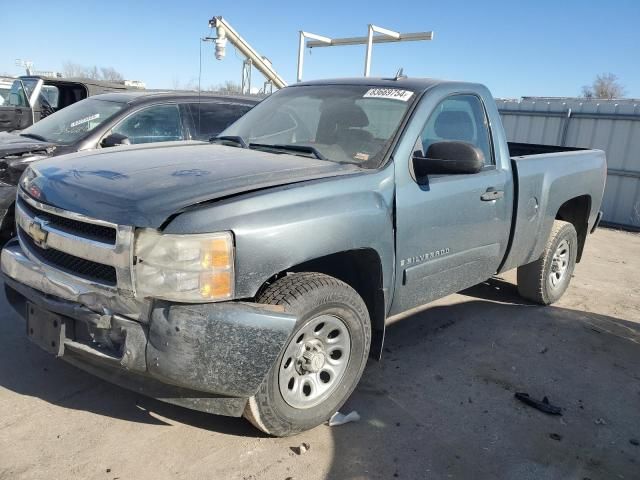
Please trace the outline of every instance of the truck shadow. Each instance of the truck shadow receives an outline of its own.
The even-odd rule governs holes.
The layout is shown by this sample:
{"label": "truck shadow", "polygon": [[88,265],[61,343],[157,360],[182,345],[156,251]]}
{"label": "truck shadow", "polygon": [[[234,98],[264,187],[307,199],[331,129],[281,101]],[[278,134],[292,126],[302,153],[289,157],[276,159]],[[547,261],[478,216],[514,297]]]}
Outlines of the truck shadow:
{"label": "truck shadow", "polygon": [[[382,362],[371,362],[356,392],[342,409],[345,414],[355,408],[361,415],[360,422],[331,429],[335,455],[327,478],[353,479],[368,478],[621,478],[635,478],[639,468],[638,448],[630,441],[640,436],[640,323],[558,307],[542,307],[522,301],[514,285],[499,279],[493,279],[447,299],[447,305],[436,304],[389,325]],[[550,402],[563,408],[563,417],[549,416],[515,400],[514,392],[525,392],[536,398],[548,397]]]}

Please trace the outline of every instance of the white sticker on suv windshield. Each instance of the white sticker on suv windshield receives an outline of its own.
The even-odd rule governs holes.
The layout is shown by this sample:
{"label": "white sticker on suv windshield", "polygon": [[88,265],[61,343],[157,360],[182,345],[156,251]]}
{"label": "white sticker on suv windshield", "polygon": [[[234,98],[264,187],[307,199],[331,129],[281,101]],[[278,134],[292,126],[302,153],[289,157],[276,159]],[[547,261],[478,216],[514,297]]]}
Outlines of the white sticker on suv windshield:
{"label": "white sticker on suv windshield", "polygon": [[100,117],[99,113],[93,115],[85,117],[76,121],[72,122],[69,127],[74,127],[80,125],[80,124],[89,122],[96,119]]}
{"label": "white sticker on suv windshield", "polygon": [[405,90],[393,88],[371,88],[364,94],[364,98],[381,98],[399,100],[405,102],[409,100],[412,97],[413,93],[412,91]]}

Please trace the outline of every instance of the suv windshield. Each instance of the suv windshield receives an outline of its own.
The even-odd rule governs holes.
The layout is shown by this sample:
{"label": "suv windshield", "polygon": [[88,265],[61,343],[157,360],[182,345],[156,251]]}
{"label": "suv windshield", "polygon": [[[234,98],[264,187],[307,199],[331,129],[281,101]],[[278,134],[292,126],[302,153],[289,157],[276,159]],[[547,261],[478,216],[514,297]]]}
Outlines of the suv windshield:
{"label": "suv windshield", "polygon": [[350,85],[319,85],[286,88],[275,93],[255,107],[224,131],[220,137],[237,138],[250,148],[263,149],[273,152],[311,156],[337,162],[355,163],[366,168],[377,168],[381,163],[395,133],[415,96],[413,92],[399,88],[384,88]]}
{"label": "suv windshield", "polygon": [[60,144],[70,144],[79,140],[89,132],[127,106],[123,103],[89,98],[78,102],[50,115],[21,132],[22,136],[29,136]]}

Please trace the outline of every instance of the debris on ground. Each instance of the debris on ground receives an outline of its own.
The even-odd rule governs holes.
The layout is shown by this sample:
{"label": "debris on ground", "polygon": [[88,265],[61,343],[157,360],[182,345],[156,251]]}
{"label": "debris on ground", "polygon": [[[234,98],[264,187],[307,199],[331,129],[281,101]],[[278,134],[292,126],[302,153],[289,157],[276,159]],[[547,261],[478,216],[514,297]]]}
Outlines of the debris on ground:
{"label": "debris on ground", "polygon": [[597,425],[606,425],[607,423],[604,418],[598,418],[593,422]]}
{"label": "debris on ground", "polygon": [[633,438],[629,440],[629,443],[635,446],[639,446],[640,445],[640,441],[637,439]]}
{"label": "debris on ground", "polygon": [[329,420],[328,426],[333,426],[337,426],[345,424],[351,422],[356,422],[360,420],[360,416],[357,411],[353,411],[349,413],[350,414],[345,415],[340,412],[336,412]]}
{"label": "debris on ground", "polygon": [[540,401],[533,398],[527,393],[521,392],[517,392],[514,394],[515,398],[532,407],[545,413],[553,415],[562,415],[560,407],[551,404],[546,396]]}
{"label": "debris on ground", "polygon": [[557,441],[561,441],[563,437],[561,434],[555,433],[550,433],[549,436],[552,439]]}
{"label": "debris on ground", "polygon": [[310,450],[310,444],[304,442],[297,447],[291,447],[291,449],[294,453],[298,455],[302,455],[306,453]]}
{"label": "debris on ground", "polygon": [[540,350],[539,351],[540,354],[544,354],[548,351],[548,347],[544,346],[546,347],[544,347]]}

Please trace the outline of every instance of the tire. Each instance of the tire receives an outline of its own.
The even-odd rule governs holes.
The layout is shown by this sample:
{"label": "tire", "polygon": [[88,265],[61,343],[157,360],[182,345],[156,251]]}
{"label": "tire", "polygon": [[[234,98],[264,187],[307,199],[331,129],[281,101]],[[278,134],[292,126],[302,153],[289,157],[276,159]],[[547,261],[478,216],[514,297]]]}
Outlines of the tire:
{"label": "tire", "polygon": [[[539,260],[517,268],[517,278],[518,290],[521,296],[536,303],[543,305],[549,305],[560,299],[568,287],[575,267],[578,243],[576,230],[572,224],[564,221],[555,220],[543,254]],[[561,252],[565,252],[562,256]]]}
{"label": "tire", "polygon": [[285,346],[255,395],[249,399],[243,415],[256,427],[269,435],[281,437],[290,436],[312,428],[323,423],[341,407],[354,390],[363,372],[368,357],[371,339],[371,327],[367,308],[361,297],[347,284],[335,278],[319,273],[304,272],[290,274],[269,285],[258,297],[258,303],[282,305],[287,313],[295,314],[298,318],[296,325]]}

